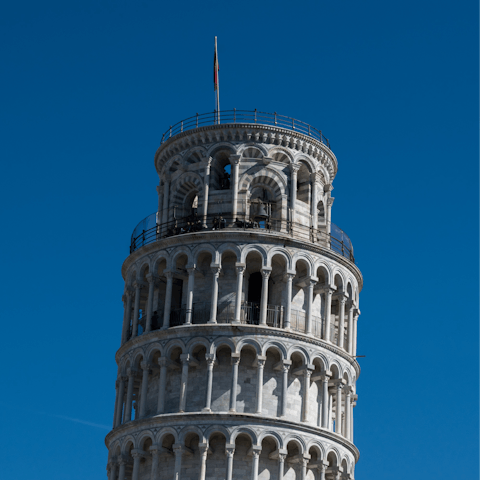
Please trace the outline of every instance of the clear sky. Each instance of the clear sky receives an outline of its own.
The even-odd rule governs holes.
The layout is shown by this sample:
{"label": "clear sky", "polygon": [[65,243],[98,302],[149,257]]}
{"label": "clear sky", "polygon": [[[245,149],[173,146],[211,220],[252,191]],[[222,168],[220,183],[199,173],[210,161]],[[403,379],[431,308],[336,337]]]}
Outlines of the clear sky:
{"label": "clear sky", "polygon": [[130,234],[137,223],[157,208],[156,177],[153,159],[163,131],[178,120],[214,109],[212,69],[214,35],[219,37],[221,108],[256,109],[295,117],[324,130],[340,163],[335,183],[333,219],[352,239],[358,264],[364,275],[358,343],[362,371],[358,384],[359,401],[355,410],[355,441],[362,454],[355,473],[358,480],[475,479],[478,475],[478,7],[475,1],[286,0],[177,2],[102,0],[34,1],[3,2],[0,12],[0,132],[2,227],[1,243],[2,393],[1,477],[18,480],[106,479],[107,452],[103,441],[112,424],[116,367],[114,356],[119,344],[123,311],[121,265],[128,252]]}

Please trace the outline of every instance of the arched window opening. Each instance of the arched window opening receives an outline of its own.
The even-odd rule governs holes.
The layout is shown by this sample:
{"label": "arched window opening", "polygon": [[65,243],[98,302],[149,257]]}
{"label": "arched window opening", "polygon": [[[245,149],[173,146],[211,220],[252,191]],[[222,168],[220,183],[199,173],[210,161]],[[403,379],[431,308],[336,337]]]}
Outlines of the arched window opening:
{"label": "arched window opening", "polygon": [[325,224],[325,212],[324,205],[323,201],[319,201],[317,205],[317,210],[318,222],[319,226],[321,223],[322,225]]}
{"label": "arched window opening", "polygon": [[228,164],[223,167],[223,175],[220,179],[220,189],[222,190],[226,190],[230,189],[231,166],[232,165]]}
{"label": "arched window opening", "polygon": [[306,165],[302,163],[298,171],[297,176],[297,200],[307,205],[311,204],[310,203],[311,197],[311,185],[310,172]]}
{"label": "arched window opening", "polygon": [[250,203],[250,216],[257,227],[264,228],[271,228],[271,220],[275,217],[276,209],[276,202],[274,201],[272,193],[268,189],[261,187],[255,187],[252,191]]}

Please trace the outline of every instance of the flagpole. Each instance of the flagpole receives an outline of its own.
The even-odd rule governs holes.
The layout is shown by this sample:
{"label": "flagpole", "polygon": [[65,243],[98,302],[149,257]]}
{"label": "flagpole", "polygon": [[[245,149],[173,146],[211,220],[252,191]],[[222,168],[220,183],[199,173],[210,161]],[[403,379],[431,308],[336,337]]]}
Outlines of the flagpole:
{"label": "flagpole", "polygon": [[217,78],[216,99],[216,103],[217,119],[217,123],[220,124],[220,113],[219,92],[219,84],[218,63],[217,42],[217,38],[215,35],[215,53],[216,63],[215,67],[217,74]]}

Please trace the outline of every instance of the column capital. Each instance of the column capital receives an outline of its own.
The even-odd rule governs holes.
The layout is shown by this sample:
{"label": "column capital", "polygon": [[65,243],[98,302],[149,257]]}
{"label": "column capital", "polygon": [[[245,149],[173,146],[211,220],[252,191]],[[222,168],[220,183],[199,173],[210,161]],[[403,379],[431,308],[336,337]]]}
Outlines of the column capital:
{"label": "column capital", "polygon": [[262,368],[264,367],[266,360],[266,356],[261,355],[257,355],[256,359],[255,360],[252,365],[252,366],[256,366]]}
{"label": "column capital", "polygon": [[134,294],[134,292],[131,288],[127,288],[125,292],[125,293],[127,297],[132,297]]}
{"label": "column capital", "polygon": [[225,449],[225,453],[229,458],[233,458],[235,451],[235,444],[226,444]]}
{"label": "column capital", "polygon": [[189,275],[193,275],[195,273],[196,269],[196,265],[188,265],[187,264],[186,269]]}
{"label": "column capital", "polygon": [[128,377],[135,376],[137,374],[137,370],[132,368],[128,368],[127,371],[127,373]]}
{"label": "column capital", "polygon": [[321,172],[314,172],[310,174],[311,181],[315,184],[323,183],[322,180],[322,176]]}
{"label": "column capital", "polygon": [[204,443],[200,443],[199,442],[198,447],[200,454],[203,454],[209,452],[209,446],[208,442]]}
{"label": "column capital", "polygon": [[263,448],[259,445],[252,445],[252,446],[247,453],[247,455],[253,455],[253,456],[258,458],[261,453],[262,449]]}
{"label": "column capital", "polygon": [[238,365],[240,362],[240,353],[232,353],[231,356],[231,364],[234,365]]}
{"label": "column capital", "polygon": [[215,364],[216,361],[215,354],[207,354],[209,353],[205,354],[205,358],[207,362],[208,365],[212,365]]}
{"label": "column capital", "polygon": [[144,285],[143,282],[142,282],[135,280],[133,283],[133,287],[136,289],[142,289]]}
{"label": "column capital", "polygon": [[219,275],[222,267],[220,266],[222,265],[212,263],[210,266],[211,269],[213,274],[215,275]]}
{"label": "column capital", "polygon": [[162,367],[166,367],[168,365],[169,361],[170,360],[166,357],[159,357],[157,361],[158,365]]}
{"label": "column capital", "polygon": [[133,449],[131,452],[131,454],[134,459],[137,458],[141,458],[145,456],[146,454],[147,453],[140,449]]}
{"label": "column capital", "polygon": [[296,271],[294,271],[286,270],[288,271],[284,273],[283,277],[283,281],[286,282],[292,281],[293,279],[296,275]]}
{"label": "column capital", "polygon": [[126,465],[128,463],[126,458],[123,455],[118,458],[117,463],[119,466],[124,465]]}
{"label": "column capital", "polygon": [[158,279],[154,274],[150,273],[145,276],[149,284],[154,283],[155,283],[156,279],[157,281]]}
{"label": "column capital", "polygon": [[183,453],[184,449],[184,445],[182,444],[175,443],[174,445],[173,443],[173,450],[175,455],[180,455]]}
{"label": "column capital", "polygon": [[167,279],[168,280],[173,278],[173,274],[172,270],[165,270],[164,269],[163,274]]}
{"label": "column capital", "polygon": [[310,276],[308,279],[309,285],[310,287],[314,287],[318,282],[318,278],[313,276]]}
{"label": "column capital", "polygon": [[354,320],[357,320],[359,315],[361,314],[360,309],[357,308],[359,307],[355,308],[354,313]]}
{"label": "column capital", "polygon": [[241,160],[242,155],[234,154],[232,154],[228,157],[231,164],[232,165],[238,165],[240,162],[240,158]]}
{"label": "column capital", "polygon": [[292,175],[296,175],[300,168],[300,164],[292,163],[291,164],[290,162],[289,167],[291,171]]}
{"label": "column capital", "polygon": [[144,370],[149,370],[151,368],[151,364],[147,363],[149,362],[143,361],[142,361],[140,365],[143,371]]}
{"label": "column capital", "polygon": [[268,279],[272,271],[272,267],[263,267],[262,266],[261,271],[263,278],[267,278]]}
{"label": "column capital", "polygon": [[246,265],[244,263],[240,263],[238,261],[235,265],[237,275],[243,275],[244,272],[246,268]]}
{"label": "column capital", "polygon": [[153,445],[149,447],[149,450],[153,458],[157,456],[161,453],[162,449],[162,447],[161,446],[157,444],[153,444]]}
{"label": "column capital", "polygon": [[333,295],[337,289],[337,287],[333,285],[325,285],[320,288],[322,289],[324,293],[328,294]]}

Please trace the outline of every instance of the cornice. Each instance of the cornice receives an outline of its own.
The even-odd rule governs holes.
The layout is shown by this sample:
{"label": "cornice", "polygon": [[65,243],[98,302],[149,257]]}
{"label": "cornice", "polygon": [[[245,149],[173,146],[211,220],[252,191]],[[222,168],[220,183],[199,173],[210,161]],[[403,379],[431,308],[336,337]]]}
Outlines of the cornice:
{"label": "cornice", "polygon": [[223,324],[194,324],[190,325],[182,325],[175,327],[171,327],[165,330],[158,330],[138,336],[122,345],[117,351],[115,357],[118,365],[122,357],[130,351],[143,346],[163,340],[169,341],[174,339],[199,336],[216,337],[241,337],[247,335],[285,338],[301,342],[315,346],[328,351],[340,357],[354,368],[356,375],[356,380],[358,380],[361,371],[360,366],[354,358],[336,346],[321,339],[301,333],[274,327],[264,327],[257,325],[239,324],[241,325]]}
{"label": "cornice", "polygon": [[358,267],[352,262],[345,257],[328,248],[322,246],[318,244],[304,241],[280,232],[261,232],[258,230],[251,232],[243,230],[229,229],[224,230],[204,231],[179,235],[166,238],[146,245],[138,249],[127,257],[123,263],[121,272],[125,280],[128,268],[139,259],[144,256],[163,250],[180,245],[191,244],[205,242],[231,242],[231,235],[235,236],[235,243],[243,242],[248,243],[262,243],[267,237],[269,242],[275,242],[286,247],[290,247],[297,248],[318,254],[343,266],[351,271],[357,280],[360,293],[363,287],[363,277]]}
{"label": "cornice", "polygon": [[128,435],[133,435],[138,431],[150,430],[161,427],[172,426],[194,426],[205,425],[204,432],[212,425],[216,425],[220,424],[227,428],[232,428],[244,425],[271,428],[282,428],[300,433],[313,435],[330,442],[340,445],[347,450],[355,457],[355,461],[358,461],[360,454],[356,446],[341,435],[319,427],[315,427],[307,424],[294,422],[275,417],[266,417],[254,414],[240,413],[220,413],[212,412],[208,413],[198,412],[186,412],[181,413],[164,414],[132,421],[121,425],[110,432],[105,438],[105,443],[108,449],[111,443],[119,439]]}
{"label": "cornice", "polygon": [[185,131],[170,138],[159,147],[155,155],[155,166],[159,175],[165,163],[173,156],[193,147],[209,143],[228,142],[240,143],[245,142],[254,142],[282,146],[306,153],[324,165],[329,171],[332,182],[338,170],[338,162],[331,149],[319,141],[307,135],[285,128],[259,124],[239,123],[204,126]]}

